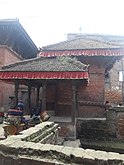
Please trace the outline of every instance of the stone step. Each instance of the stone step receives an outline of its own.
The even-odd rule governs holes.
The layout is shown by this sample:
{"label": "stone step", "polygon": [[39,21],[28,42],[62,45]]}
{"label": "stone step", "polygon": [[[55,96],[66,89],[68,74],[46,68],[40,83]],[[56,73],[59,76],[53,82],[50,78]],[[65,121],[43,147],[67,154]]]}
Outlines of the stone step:
{"label": "stone step", "polygon": [[48,128],[45,130],[36,134],[38,135],[36,136],[32,139],[30,139],[30,142],[41,142],[43,138],[44,139],[48,137],[46,136],[50,136],[48,135],[52,133],[54,134],[55,130],[58,128],[58,124],[54,124],[52,127]]}

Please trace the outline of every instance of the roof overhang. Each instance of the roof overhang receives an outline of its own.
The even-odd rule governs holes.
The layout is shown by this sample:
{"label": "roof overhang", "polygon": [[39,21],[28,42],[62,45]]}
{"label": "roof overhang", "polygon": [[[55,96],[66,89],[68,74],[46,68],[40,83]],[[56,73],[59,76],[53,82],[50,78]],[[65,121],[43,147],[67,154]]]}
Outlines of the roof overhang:
{"label": "roof overhang", "polygon": [[124,54],[124,49],[120,49],[120,48],[118,49],[100,49],[84,50],[53,50],[43,51],[39,53],[39,56],[48,57],[64,56],[123,56]]}
{"label": "roof overhang", "polygon": [[86,72],[27,72],[29,71],[24,72],[6,71],[0,71],[0,79],[3,80],[8,80],[12,79],[10,80],[19,79],[31,79],[29,80],[36,79],[84,79],[88,80],[89,79],[89,75],[88,72],[84,71]]}
{"label": "roof overhang", "polygon": [[[25,56],[26,55],[27,57],[26,58],[33,58],[37,56],[37,54],[39,51],[37,47],[34,42],[33,42],[31,38],[23,27],[20,23],[18,19],[0,19],[0,34],[3,35],[5,33],[8,38],[4,38],[6,39],[4,41],[2,37],[2,41],[3,40],[1,44],[4,45],[4,44],[10,46],[15,51],[17,51],[16,44],[18,47],[17,43],[18,44],[22,45],[20,46],[20,50],[21,51],[17,52],[18,53]],[[14,45],[10,45],[11,42]],[[22,57],[24,58],[26,57]]]}

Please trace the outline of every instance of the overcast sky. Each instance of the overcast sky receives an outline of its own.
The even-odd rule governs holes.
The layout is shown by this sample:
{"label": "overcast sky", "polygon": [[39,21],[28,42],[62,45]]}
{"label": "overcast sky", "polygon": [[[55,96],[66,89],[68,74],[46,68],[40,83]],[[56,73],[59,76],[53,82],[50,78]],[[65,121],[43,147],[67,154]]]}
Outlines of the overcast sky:
{"label": "overcast sky", "polygon": [[67,33],[78,33],[81,26],[82,30],[81,33],[90,33],[107,34],[120,35],[124,35],[124,0],[0,0],[0,19],[7,18],[19,18],[19,20],[22,25],[37,46],[40,47],[51,44],[59,42],[66,40]]}

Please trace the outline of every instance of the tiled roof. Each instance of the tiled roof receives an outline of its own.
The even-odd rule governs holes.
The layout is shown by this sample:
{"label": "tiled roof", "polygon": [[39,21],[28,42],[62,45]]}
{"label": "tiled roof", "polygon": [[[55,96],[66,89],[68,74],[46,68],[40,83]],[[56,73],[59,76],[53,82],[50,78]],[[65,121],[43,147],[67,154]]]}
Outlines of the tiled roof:
{"label": "tiled roof", "polygon": [[43,47],[42,46],[42,51],[57,50],[79,50],[86,49],[84,50],[89,49],[108,49],[117,48],[121,48],[123,45],[116,43],[112,43],[108,41],[104,41],[95,39],[85,38],[86,37],[82,38],[84,37],[72,40],[69,40],[55,44],[50,45]]}
{"label": "tiled roof", "polygon": [[88,65],[86,65],[80,62],[81,61],[77,61],[77,59],[73,58],[73,59],[68,57],[52,58],[45,58],[39,57],[41,58],[30,59],[32,60],[27,60],[20,62],[15,63],[13,64],[2,67],[2,71],[28,71],[32,72],[39,71],[43,72],[44,71],[48,72],[51,71],[87,71],[88,69]]}

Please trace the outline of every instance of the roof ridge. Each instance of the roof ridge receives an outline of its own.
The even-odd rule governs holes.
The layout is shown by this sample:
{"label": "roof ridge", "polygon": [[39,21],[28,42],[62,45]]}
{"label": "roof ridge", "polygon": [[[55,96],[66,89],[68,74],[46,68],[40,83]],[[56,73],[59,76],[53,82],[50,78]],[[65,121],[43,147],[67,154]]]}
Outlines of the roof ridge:
{"label": "roof ridge", "polygon": [[19,22],[19,18],[9,18],[5,19],[0,19],[0,22],[6,22],[10,21],[15,22]]}
{"label": "roof ridge", "polygon": [[97,42],[105,44],[107,46],[108,44],[108,48],[110,46],[122,46],[119,44],[113,43],[107,40],[105,41],[101,39],[90,38],[89,36],[89,38],[85,36],[82,36],[82,37],[69,40],[64,41],[57,43],[49,45],[42,47],[41,52],[43,51],[47,51],[48,49],[48,51],[53,50],[52,48],[57,46],[61,46],[63,44],[64,45],[65,44],[66,46],[67,43],[70,44],[74,42],[75,41],[79,41],[83,40],[88,41]]}

